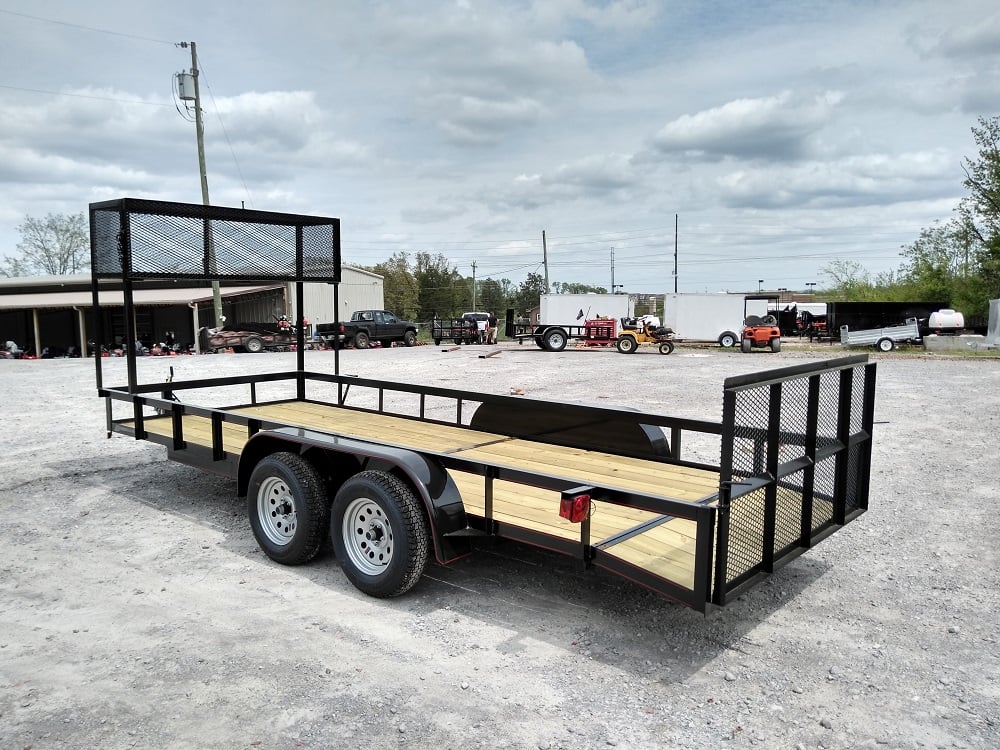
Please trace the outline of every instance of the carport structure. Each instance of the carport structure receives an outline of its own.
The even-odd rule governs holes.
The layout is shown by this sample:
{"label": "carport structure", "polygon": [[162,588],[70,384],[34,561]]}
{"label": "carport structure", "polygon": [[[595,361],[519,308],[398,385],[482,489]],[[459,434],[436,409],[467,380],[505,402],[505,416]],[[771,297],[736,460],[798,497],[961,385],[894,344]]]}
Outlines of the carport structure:
{"label": "carport structure", "polygon": [[[0,281],[0,342],[14,340],[24,350],[39,355],[47,353],[90,356],[92,331],[96,331],[90,275],[53,277],[27,277]],[[201,325],[212,324],[212,288],[203,284],[160,281],[134,289],[134,318],[132,329],[138,331],[140,340],[147,345],[166,339],[168,332],[180,343],[190,342],[197,346],[197,332]],[[286,306],[285,285],[272,285],[222,287],[222,298],[229,318],[269,319],[274,311],[282,312]],[[98,294],[103,326],[109,340],[98,342],[109,349],[122,345],[125,339],[124,300],[121,284],[102,284]]]}

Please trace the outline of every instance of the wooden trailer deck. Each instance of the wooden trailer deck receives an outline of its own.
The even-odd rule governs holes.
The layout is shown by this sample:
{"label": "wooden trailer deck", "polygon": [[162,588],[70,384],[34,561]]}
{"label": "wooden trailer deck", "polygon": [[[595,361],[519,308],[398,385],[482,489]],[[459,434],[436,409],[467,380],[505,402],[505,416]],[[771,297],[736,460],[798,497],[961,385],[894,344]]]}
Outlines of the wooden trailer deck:
{"label": "wooden trailer deck", "polygon": [[[712,471],[521,439],[462,427],[425,422],[392,415],[358,411],[312,401],[286,401],[233,408],[226,411],[262,420],[265,428],[277,425],[298,427],[400,447],[435,455],[455,457],[509,469],[559,476],[574,482],[711,506],[716,503],[720,475]],[[612,503],[594,501],[590,535],[594,545],[645,525],[648,529],[601,549],[603,554],[611,555],[689,590],[694,586],[696,527],[694,520],[670,517]],[[498,479],[494,482],[491,520],[565,540],[579,540],[580,526],[559,516],[560,492]],[[468,514],[486,517],[485,479],[481,474],[451,470]],[[183,417],[183,432],[186,442],[211,447],[211,419],[186,413]],[[227,453],[240,454],[248,438],[246,428],[238,423],[223,422],[223,446]],[[146,432],[167,437],[173,435],[170,416],[144,418]]]}

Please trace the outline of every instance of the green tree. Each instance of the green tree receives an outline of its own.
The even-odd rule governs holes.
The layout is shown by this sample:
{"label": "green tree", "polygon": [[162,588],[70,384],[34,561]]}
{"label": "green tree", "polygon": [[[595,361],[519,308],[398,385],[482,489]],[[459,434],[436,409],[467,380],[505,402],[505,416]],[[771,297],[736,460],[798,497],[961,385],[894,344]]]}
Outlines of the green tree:
{"label": "green tree", "polygon": [[830,263],[822,269],[821,273],[831,280],[826,290],[832,298],[845,301],[867,301],[880,299],[880,295],[872,278],[866,269],[859,262],[848,260],[839,259]]}
{"label": "green tree", "polygon": [[966,177],[963,183],[970,193],[961,203],[958,210],[962,223],[967,231],[973,274],[978,276],[986,296],[982,301],[982,315],[986,308],[988,297],[1000,297],[1000,115],[988,119],[978,118],[979,127],[972,127],[973,137],[979,149],[976,159],[966,159],[963,165]]}
{"label": "green tree", "polygon": [[444,318],[453,317],[460,313],[458,309],[463,303],[467,305],[471,303],[471,292],[456,269],[448,263],[447,259],[442,254],[432,255],[427,252],[418,252],[415,257],[413,274],[418,286],[417,318],[421,321],[430,321],[434,315]]}
{"label": "green tree", "polygon": [[22,238],[16,247],[21,256],[10,259],[0,267],[0,272],[5,276],[61,275],[76,274],[90,267],[88,228],[83,214],[50,214],[43,218],[26,216],[24,221],[18,228]]}
{"label": "green tree", "polygon": [[495,312],[499,317],[503,317],[505,309],[507,308],[507,298],[503,284],[501,282],[491,278],[487,278],[481,283],[478,293],[478,304],[481,310]]}
{"label": "green tree", "polygon": [[588,285],[583,283],[563,282],[553,282],[552,286],[555,293],[560,294],[586,294],[590,293],[601,294],[606,294],[608,290],[604,287]]}
{"label": "green tree", "polygon": [[961,278],[967,271],[967,257],[963,231],[959,222],[953,221],[921,230],[920,236],[913,244],[904,248],[902,253],[906,261],[900,270],[899,280],[912,300],[953,300]]}
{"label": "green tree", "polygon": [[405,319],[411,319],[418,314],[419,302],[419,285],[410,265],[407,253],[399,252],[392,255],[388,260],[373,266],[370,270],[384,277],[384,296],[386,309]]}
{"label": "green tree", "polygon": [[540,296],[545,293],[546,285],[543,277],[536,273],[529,273],[526,278],[511,297],[511,302],[516,315],[527,316],[531,310],[540,305]]}

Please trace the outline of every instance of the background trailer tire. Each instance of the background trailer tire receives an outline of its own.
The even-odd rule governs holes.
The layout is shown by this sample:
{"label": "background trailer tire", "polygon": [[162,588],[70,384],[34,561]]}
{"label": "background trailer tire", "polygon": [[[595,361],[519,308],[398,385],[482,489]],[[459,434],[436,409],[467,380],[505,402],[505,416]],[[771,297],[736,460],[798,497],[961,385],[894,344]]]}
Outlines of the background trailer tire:
{"label": "background trailer tire", "polygon": [[301,456],[286,451],[267,456],[256,465],[251,476],[247,493],[247,508],[251,527],[258,544],[268,557],[277,562],[288,565],[302,564],[314,558],[324,541],[329,522],[329,501],[322,478],[316,468]]}
{"label": "background trailer tire", "polygon": [[338,560],[347,578],[362,592],[375,597],[392,597],[405,593],[419,580],[425,568],[430,548],[429,525],[423,508],[411,488],[395,476],[384,471],[364,471],[353,476],[342,485],[333,502],[330,524],[330,536]]}
{"label": "background trailer tire", "polygon": [[730,348],[735,346],[740,339],[735,333],[727,331],[720,334],[718,341],[719,345],[725,348]]}
{"label": "background trailer tire", "polygon": [[568,334],[560,328],[553,328],[546,331],[543,335],[544,348],[551,352],[556,353],[565,349],[568,341]]}

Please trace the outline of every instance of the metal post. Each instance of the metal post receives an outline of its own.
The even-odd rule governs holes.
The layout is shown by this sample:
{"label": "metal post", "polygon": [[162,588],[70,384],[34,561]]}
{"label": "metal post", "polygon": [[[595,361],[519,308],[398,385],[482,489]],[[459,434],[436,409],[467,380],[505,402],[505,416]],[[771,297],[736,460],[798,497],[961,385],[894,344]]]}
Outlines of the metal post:
{"label": "metal post", "polygon": [[[191,73],[194,85],[195,119],[202,198],[204,206],[210,205],[204,145],[204,131],[200,98],[199,75],[197,60],[196,44],[193,40],[190,44],[191,52]],[[217,278],[213,278],[212,282],[214,314],[216,327],[223,327],[223,317],[220,285]],[[215,275],[217,271],[215,253],[210,224],[206,222],[209,274]],[[181,42],[182,48],[188,44]]]}

